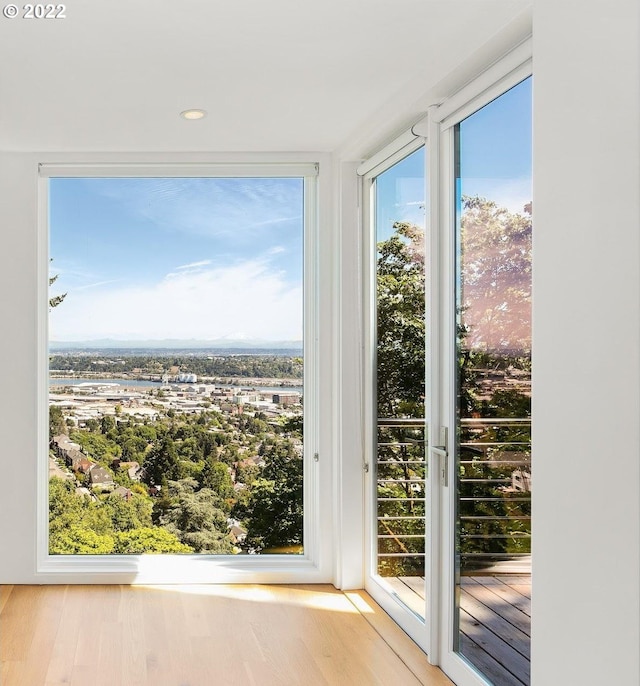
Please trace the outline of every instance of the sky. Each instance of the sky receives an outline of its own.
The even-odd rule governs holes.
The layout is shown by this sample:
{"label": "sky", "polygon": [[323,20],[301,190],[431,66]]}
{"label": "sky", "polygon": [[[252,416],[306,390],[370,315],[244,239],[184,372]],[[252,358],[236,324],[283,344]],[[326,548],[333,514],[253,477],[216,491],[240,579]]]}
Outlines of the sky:
{"label": "sky", "polygon": [[302,339],[303,180],[298,178],[62,178],[50,180],[50,241],[51,273],[60,275],[50,292],[68,294],[63,304],[50,313],[50,339],[54,341],[81,341],[108,338],[119,340],[160,340],[164,339],[298,341]]}
{"label": "sky", "polygon": [[389,238],[394,231],[393,224],[397,221],[408,222],[425,227],[425,148],[421,147],[398,163],[378,176],[376,180],[376,237],[378,242]]}
{"label": "sky", "polygon": [[[530,77],[460,123],[460,154],[461,190],[464,195],[478,195],[492,200],[513,212],[522,213],[525,205],[532,200],[531,104],[531,80]],[[394,221],[406,221],[425,226],[425,149],[421,148],[378,176],[376,183],[376,229],[378,242],[391,236]]]}
{"label": "sky", "polygon": [[531,138],[532,118],[531,98],[532,79],[528,78],[460,123],[460,166],[461,190],[463,195],[478,195],[492,200],[513,212],[522,213],[525,204],[532,200],[532,142]]}

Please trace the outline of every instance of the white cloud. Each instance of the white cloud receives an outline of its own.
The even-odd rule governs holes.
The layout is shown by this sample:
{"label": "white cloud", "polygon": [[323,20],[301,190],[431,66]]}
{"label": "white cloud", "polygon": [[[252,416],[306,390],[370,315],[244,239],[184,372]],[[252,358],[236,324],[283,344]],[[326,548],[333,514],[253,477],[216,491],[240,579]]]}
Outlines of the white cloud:
{"label": "white cloud", "polygon": [[283,216],[261,221],[253,222],[249,224],[247,228],[255,228],[263,226],[272,225],[289,221],[299,220],[302,218],[301,215],[295,215],[293,216]]}
{"label": "white cloud", "polygon": [[98,192],[126,208],[133,216],[148,220],[160,228],[174,232],[228,239],[235,239],[246,234],[252,235],[265,227],[302,219],[297,209],[302,207],[302,187],[299,179],[257,178],[253,179],[166,178],[162,179],[119,180],[116,184],[113,180],[101,180],[97,185]]}
{"label": "white cloud", "polygon": [[127,339],[207,339],[230,338],[239,331],[248,339],[289,340],[302,339],[302,286],[287,283],[280,272],[274,271],[266,260],[254,259],[227,266],[204,269],[205,264],[184,265],[184,269],[173,272],[154,285],[93,291],[89,293],[78,289],[70,291],[65,302],[51,313],[51,340],[69,341],[102,338]]}
{"label": "white cloud", "polygon": [[122,280],[120,279],[112,279],[108,280],[105,280],[87,284],[85,285],[79,286],[75,289],[78,291],[94,288],[113,283],[115,283]]}
{"label": "white cloud", "polygon": [[192,269],[211,264],[211,260],[204,260],[200,261],[194,262],[188,264],[182,265],[175,268],[177,270],[183,270]]}

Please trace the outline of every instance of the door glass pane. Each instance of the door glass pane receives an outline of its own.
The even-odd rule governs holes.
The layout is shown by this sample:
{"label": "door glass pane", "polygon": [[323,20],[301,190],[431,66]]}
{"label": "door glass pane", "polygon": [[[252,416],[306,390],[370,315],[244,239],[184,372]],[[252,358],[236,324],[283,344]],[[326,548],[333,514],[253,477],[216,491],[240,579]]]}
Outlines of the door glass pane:
{"label": "door glass pane", "polygon": [[215,554],[303,553],[303,294],[304,178],[53,178],[49,186],[51,272],[49,338],[50,423],[49,550],[51,554],[199,553]]}
{"label": "door glass pane", "polygon": [[376,488],[377,573],[396,597],[422,619],[425,615],[425,291],[425,201],[425,151],[421,148],[378,176],[375,181],[376,273],[377,300],[376,305],[377,340],[376,347],[377,417]]}
{"label": "door glass pane", "polygon": [[530,78],[460,123],[456,129],[457,197],[457,357],[456,506],[456,622],[455,649],[496,686],[529,685],[531,565],[531,249],[532,231],[531,196],[531,82]]}

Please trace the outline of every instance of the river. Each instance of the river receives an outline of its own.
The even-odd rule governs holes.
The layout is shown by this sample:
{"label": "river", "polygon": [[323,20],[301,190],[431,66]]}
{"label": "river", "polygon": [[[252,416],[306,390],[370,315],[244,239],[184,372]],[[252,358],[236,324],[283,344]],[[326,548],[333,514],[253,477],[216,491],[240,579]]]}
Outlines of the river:
{"label": "river", "polygon": [[[59,378],[50,378],[49,383],[50,387],[61,386],[72,386],[84,383],[95,383],[118,384],[124,387],[133,388],[154,388],[158,389],[166,385],[190,386],[209,385],[204,382],[200,382],[193,384],[177,383],[179,384],[165,384],[155,381],[142,380],[119,378],[102,378],[63,377]],[[304,387],[300,386],[263,386],[247,384],[240,384],[242,385],[216,383],[214,387],[221,388],[254,389],[259,392],[265,392],[282,393],[290,391],[302,393]]]}

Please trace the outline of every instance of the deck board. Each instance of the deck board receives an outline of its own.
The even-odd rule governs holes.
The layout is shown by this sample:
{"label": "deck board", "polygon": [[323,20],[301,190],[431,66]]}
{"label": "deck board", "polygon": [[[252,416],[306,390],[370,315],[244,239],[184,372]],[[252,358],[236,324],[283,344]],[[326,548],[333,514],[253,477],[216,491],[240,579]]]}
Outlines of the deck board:
{"label": "deck board", "polygon": [[[487,583],[487,577],[465,577],[473,582],[485,586],[525,614],[530,617],[531,615],[531,607],[530,586],[518,585],[509,585],[500,580],[493,577],[488,577],[493,583]],[[519,589],[528,590],[528,594],[522,593]]]}
{"label": "deck board", "polygon": [[523,632],[528,636],[530,635],[530,625],[531,621],[530,617],[513,605],[506,599],[495,593],[490,589],[480,584],[464,585],[461,595],[461,606],[465,608],[465,601],[463,598],[465,593],[486,606],[509,623]]}
{"label": "deck board", "polygon": [[[530,680],[531,579],[529,574],[503,574],[462,576],[460,582],[460,653],[472,664],[489,678],[495,686],[528,686]],[[424,588],[424,578],[420,577],[385,578],[394,593],[409,609],[423,617],[425,611]]]}
{"label": "deck board", "polygon": [[494,686],[526,686],[527,682],[523,682],[519,680],[495,659],[473,641],[464,634],[461,634],[461,651],[472,664],[488,677]]}
{"label": "deck board", "polygon": [[[473,663],[472,656],[464,652],[464,644],[462,640],[462,636],[469,638],[490,657],[495,660],[501,665],[520,682],[528,685],[530,678],[530,660],[516,650],[499,636],[487,630],[486,625],[478,622],[464,610],[460,610],[460,622],[462,654]],[[478,651],[474,649],[473,656],[476,656]]]}
{"label": "deck board", "polygon": [[[464,591],[461,594],[461,611],[474,619],[477,624],[483,627],[484,634],[489,635],[490,633],[498,637],[501,642],[506,643],[526,658],[530,660],[530,640],[528,635],[513,625],[492,609]],[[484,628],[490,629],[488,633]]]}

